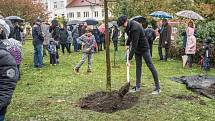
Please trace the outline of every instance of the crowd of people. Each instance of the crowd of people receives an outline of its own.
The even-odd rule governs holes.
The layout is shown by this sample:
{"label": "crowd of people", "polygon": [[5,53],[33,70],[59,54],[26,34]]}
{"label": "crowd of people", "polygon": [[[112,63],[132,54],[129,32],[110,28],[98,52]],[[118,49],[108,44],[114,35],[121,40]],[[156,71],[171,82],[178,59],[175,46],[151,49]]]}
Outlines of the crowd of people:
{"label": "crowd of people", "polygon": [[[43,57],[47,55],[47,50],[50,56],[50,64],[55,65],[59,64],[59,50],[61,49],[62,53],[65,54],[65,48],[67,52],[70,53],[73,51],[74,53],[81,51],[87,55],[83,55],[82,59],[78,67],[78,65],[73,69],[77,72],[79,72],[80,65],[84,62],[86,57],[88,57],[89,68],[87,72],[91,72],[91,54],[96,52],[103,51],[105,48],[105,36],[104,31],[99,30],[99,27],[90,25],[90,26],[85,23],[78,24],[69,26],[66,26],[66,24],[60,24],[55,20],[54,20],[50,23],[43,21],[42,20],[38,18],[34,24],[32,28],[32,32],[34,51],[34,67],[37,68],[41,68],[44,66],[43,61]],[[109,32],[113,41],[115,51],[118,51],[118,45],[119,29],[116,24],[112,26],[114,27],[110,28],[109,27]],[[86,52],[88,47],[89,46],[91,47],[89,52]],[[73,50],[71,48],[73,45]],[[89,44],[93,44],[94,45],[89,45]]]}
{"label": "crowd of people", "polygon": [[[61,25],[56,22],[51,22],[51,24],[38,18],[37,18],[32,28],[32,32],[34,52],[33,62],[35,68],[41,68],[44,66],[43,61],[43,56],[50,56],[50,64],[56,66],[59,62],[59,52],[60,48],[64,55],[66,49],[67,53],[76,52],[82,51],[82,57],[79,63],[74,67],[74,71],[79,74],[79,70],[86,60],[88,60],[88,67],[87,72],[92,72],[92,55],[97,52],[102,51],[105,47],[105,36],[104,32],[100,31],[98,27],[93,27],[86,24],[79,24],[72,26],[66,26],[66,24]],[[115,25],[110,29],[109,33],[114,46],[114,51],[118,51],[118,42],[120,34],[120,30],[119,27],[122,26],[125,30],[127,36],[126,45],[126,49],[129,49],[129,61],[127,62],[127,66],[130,66],[130,62],[135,55],[136,63],[136,86],[130,91],[136,92],[140,91],[142,68],[142,58],[144,59],[146,64],[151,72],[154,78],[155,88],[152,94],[158,94],[161,92],[160,81],[158,75],[159,75],[154,66],[152,60],[152,53],[153,43],[156,38],[159,38],[158,47],[159,56],[161,60],[166,62],[169,57],[169,53],[171,42],[171,35],[172,29],[168,22],[167,18],[162,20],[162,25],[159,29],[159,36],[157,36],[155,30],[151,27],[147,21],[140,23],[133,20],[129,20],[126,16],[122,16],[118,18],[117,25]],[[20,78],[20,65],[22,61],[22,47],[25,38],[23,33],[23,29],[19,26],[19,22],[12,22],[9,20],[2,18],[0,20],[0,74],[0,120],[2,121],[6,112],[7,107],[9,104],[14,90],[17,82]],[[193,56],[196,52],[196,48],[195,27],[194,22],[190,20],[188,23],[184,34],[183,32],[184,40],[184,52],[188,57],[188,67],[192,68],[192,64]],[[163,47],[165,50],[165,55],[163,55],[162,51]],[[73,50],[70,49],[73,45]]]}

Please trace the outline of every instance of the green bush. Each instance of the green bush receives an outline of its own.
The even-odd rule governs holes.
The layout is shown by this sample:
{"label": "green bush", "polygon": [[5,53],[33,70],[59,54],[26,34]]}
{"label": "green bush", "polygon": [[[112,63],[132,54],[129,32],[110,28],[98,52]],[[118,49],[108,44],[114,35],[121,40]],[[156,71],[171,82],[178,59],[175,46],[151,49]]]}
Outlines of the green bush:
{"label": "green bush", "polygon": [[199,23],[197,26],[197,32],[196,30],[197,34],[197,38],[202,41],[203,40],[207,37],[209,36],[212,37],[213,43],[215,43],[215,21],[209,21],[211,22],[203,23]]}

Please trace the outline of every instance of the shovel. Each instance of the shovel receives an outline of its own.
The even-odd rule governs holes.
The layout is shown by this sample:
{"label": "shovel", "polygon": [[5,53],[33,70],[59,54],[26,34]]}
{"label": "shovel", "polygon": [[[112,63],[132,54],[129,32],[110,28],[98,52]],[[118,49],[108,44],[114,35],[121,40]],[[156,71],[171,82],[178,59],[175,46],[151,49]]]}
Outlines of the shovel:
{"label": "shovel", "polygon": [[[130,81],[129,77],[130,79],[129,74],[129,70],[130,68],[126,63],[127,67],[127,83],[125,84],[119,89],[119,93],[118,93],[120,97],[124,97],[125,94],[129,92],[130,85]],[[129,48],[126,53],[127,53],[127,58],[126,59],[128,64],[129,58]]]}

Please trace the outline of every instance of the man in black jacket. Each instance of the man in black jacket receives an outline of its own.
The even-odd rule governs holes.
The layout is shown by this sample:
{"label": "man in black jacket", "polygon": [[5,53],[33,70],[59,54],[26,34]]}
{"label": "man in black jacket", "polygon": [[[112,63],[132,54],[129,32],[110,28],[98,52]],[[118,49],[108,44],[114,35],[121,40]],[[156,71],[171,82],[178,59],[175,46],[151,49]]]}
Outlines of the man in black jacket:
{"label": "man in black jacket", "polygon": [[143,27],[138,23],[135,21],[129,21],[126,16],[122,16],[118,18],[117,24],[120,26],[124,27],[126,32],[128,36],[128,39],[126,43],[127,50],[132,42],[131,49],[129,56],[129,62],[127,62],[128,66],[130,66],[130,60],[132,60],[133,56],[134,55],[135,55],[136,65],[136,85],[133,89],[134,92],[139,91],[140,91],[141,78],[142,68],[142,57],[143,57],[145,61],[153,76],[155,84],[155,88],[152,94],[158,94],[161,92],[159,83],[158,76],[157,72],[152,62],[152,59],[150,54],[149,45],[148,41],[147,41]]}
{"label": "man in black jacket", "polygon": [[4,118],[6,113],[7,107],[10,103],[12,96],[14,90],[17,82],[19,73],[18,70],[15,59],[14,58],[11,54],[7,51],[5,46],[1,40],[3,39],[7,39],[5,37],[9,35],[9,33],[7,34],[6,35],[5,30],[0,27],[0,35],[2,35],[0,39],[0,121],[4,121]]}

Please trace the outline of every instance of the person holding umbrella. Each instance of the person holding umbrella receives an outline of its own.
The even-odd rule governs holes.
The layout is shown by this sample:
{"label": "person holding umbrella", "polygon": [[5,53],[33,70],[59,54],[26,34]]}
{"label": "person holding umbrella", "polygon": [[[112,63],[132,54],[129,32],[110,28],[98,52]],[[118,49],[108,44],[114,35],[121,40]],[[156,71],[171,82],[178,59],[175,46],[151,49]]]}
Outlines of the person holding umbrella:
{"label": "person holding umbrella", "polygon": [[[160,58],[160,60],[162,60],[167,61],[169,54],[169,50],[171,43],[171,34],[172,30],[170,25],[168,23],[167,19],[163,19],[162,22],[162,26],[160,30],[159,31],[160,35],[158,49],[159,54]],[[163,56],[162,52],[162,48],[165,48],[165,56]]]}
{"label": "person holding umbrella", "polygon": [[188,67],[190,68],[192,67],[193,55],[195,54],[196,50],[196,37],[194,35],[195,30],[195,26],[192,20],[191,19],[188,23],[188,25],[186,29],[187,40],[186,44],[185,53],[188,57],[187,64],[188,62]]}
{"label": "person holding umbrella", "polygon": [[136,85],[133,89],[133,90],[131,91],[136,92],[140,91],[141,80],[142,66],[142,58],[145,60],[146,64],[150,70],[153,76],[155,84],[155,88],[152,94],[158,94],[161,92],[160,85],[157,72],[152,62],[152,60],[149,49],[149,44],[145,36],[145,33],[142,26],[138,22],[134,21],[131,21],[127,19],[127,16],[121,16],[120,18],[119,16],[117,23],[119,27],[121,26],[125,28],[125,32],[127,33],[128,37],[128,39],[126,43],[126,47],[128,50],[131,43],[131,50],[129,54],[129,62],[127,62],[128,66],[130,66],[130,62],[135,54],[136,66]]}

